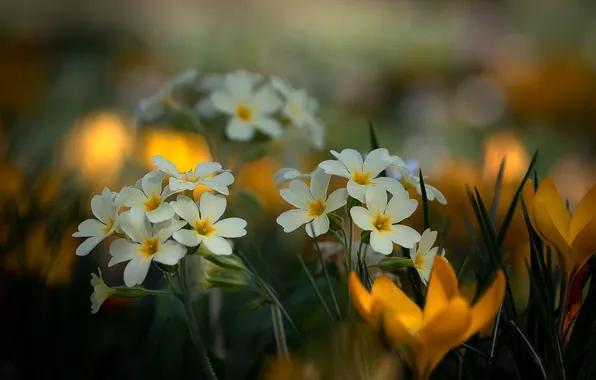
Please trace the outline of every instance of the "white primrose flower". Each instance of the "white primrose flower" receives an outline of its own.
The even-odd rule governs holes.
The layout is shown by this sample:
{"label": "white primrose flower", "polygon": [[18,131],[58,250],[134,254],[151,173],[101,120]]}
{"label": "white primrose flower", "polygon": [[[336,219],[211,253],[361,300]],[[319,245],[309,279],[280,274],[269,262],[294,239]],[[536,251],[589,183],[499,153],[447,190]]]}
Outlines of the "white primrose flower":
{"label": "white primrose flower", "polygon": [[379,186],[373,188],[374,195],[366,204],[367,208],[359,206],[353,207],[350,211],[352,218],[357,226],[366,231],[371,231],[370,238],[370,244],[373,249],[381,254],[388,255],[393,251],[393,242],[405,248],[412,248],[414,244],[420,241],[421,235],[411,227],[397,224],[414,213],[417,207],[418,203],[415,199],[410,199],[408,193],[404,190],[401,192],[394,194],[389,203],[386,190]]}
{"label": "white primrose flower", "polygon": [[282,168],[275,173],[273,177],[277,182],[276,187],[279,189],[284,186],[292,180],[296,179],[301,180],[308,180],[311,178],[311,174],[306,174],[292,168]]}
{"label": "white primrose flower", "polygon": [[324,147],[325,132],[323,122],[316,117],[315,113],[318,107],[316,100],[310,97],[305,90],[293,88],[279,77],[274,77],[270,80],[273,86],[282,96],[285,101],[282,110],[283,116],[290,120],[293,125],[299,128],[306,128],[310,130],[313,145],[321,151]]}
{"label": "white primrose flower", "polygon": [[347,191],[350,196],[362,202],[366,201],[366,192],[377,185],[393,193],[398,193],[404,190],[402,185],[394,179],[389,177],[376,177],[390,165],[392,161],[387,150],[383,148],[379,148],[374,150],[368,154],[365,160],[358,151],[351,149],[345,149],[340,153],[332,150],[331,152],[338,160],[327,160],[318,165],[328,174],[344,177],[348,179],[347,187]]}
{"label": "white primrose flower", "polygon": [[174,211],[166,201],[169,196],[175,193],[169,186],[162,187],[162,184],[165,174],[159,171],[153,171],[148,173],[137,183],[136,187],[129,187],[125,189],[127,196],[123,205],[131,208],[136,207],[143,209],[146,213],[147,217],[151,223],[158,223],[170,219],[175,215]]}
{"label": "white primrose flower", "polygon": [[[410,251],[410,257],[413,262],[415,267],[424,283],[428,284],[434,260],[438,250],[438,247],[432,248],[437,236],[437,232],[426,229],[422,235],[419,244],[414,244],[413,248]],[[445,250],[442,249],[441,256],[445,256]]]}
{"label": "white primrose flower", "polygon": [[277,219],[277,223],[284,228],[284,232],[288,233],[293,231],[302,225],[306,224],[306,232],[311,237],[319,236],[328,232],[330,223],[327,214],[332,212],[345,205],[347,201],[347,194],[346,189],[340,189],[336,190],[327,197],[327,191],[330,180],[330,175],[326,174],[323,170],[319,169],[313,173],[310,183],[310,188],[302,180],[292,180],[288,189],[282,189],[280,193],[283,199],[298,209],[283,212]]}
{"label": "white primrose flower", "polygon": [[[418,194],[422,195],[422,190],[420,177],[413,174],[415,168],[412,161],[404,162],[399,156],[392,156],[393,162],[392,167],[394,178],[401,180],[402,185],[407,189],[414,188]],[[437,200],[441,204],[446,205],[447,201],[443,194],[435,187],[427,184],[426,182],[427,176],[424,176],[426,195],[429,201]],[[395,172],[399,173],[398,177]]]}
{"label": "white primrose flower", "polygon": [[[199,83],[199,91],[209,93],[211,93],[217,90],[221,90],[225,85],[226,74],[207,74],[202,77]],[[203,117],[212,118],[218,114],[218,110],[213,103],[210,96],[200,98],[195,107],[198,114]],[[263,77],[261,74],[251,73],[245,70],[237,70],[236,73],[242,73],[242,75],[252,78],[251,79],[252,86],[255,86],[263,82]]]}
{"label": "white primrose flower", "polygon": [[174,218],[152,225],[147,218],[145,210],[139,207],[134,207],[121,215],[121,225],[122,229],[129,239],[121,238],[111,243],[109,251],[112,257],[108,265],[109,267],[122,262],[129,261],[124,271],[124,281],[126,286],[131,287],[142,283],[146,277],[152,261],[168,265],[175,265],[186,255],[186,249],[178,243],[169,239],[173,233],[183,227],[185,222]]}
{"label": "white primrose flower", "polygon": [[111,295],[115,294],[115,290],[107,286],[103,280],[101,270],[98,268],[99,277],[94,273],[91,274],[91,285],[94,290],[90,298],[91,304],[91,313],[96,314],[99,310],[102,305]]}
{"label": "white primrose flower", "polygon": [[123,192],[119,193],[111,192],[106,186],[101,195],[95,195],[91,201],[91,208],[93,215],[98,219],[88,219],[82,222],[78,227],[78,231],[71,236],[76,237],[86,237],[87,239],[76,248],[76,255],[81,256],[86,255],[98,245],[103,240],[108,236],[115,232],[119,232],[119,217],[118,212],[126,196]]}
{"label": "white primrose flower", "polygon": [[208,192],[204,192],[201,196],[198,206],[192,199],[183,195],[179,195],[175,202],[170,202],[176,213],[190,225],[192,229],[183,229],[175,232],[173,236],[179,243],[189,247],[194,247],[203,243],[208,250],[217,255],[228,255],[232,254],[232,247],[225,238],[237,238],[247,235],[245,229],[247,222],[240,218],[233,217],[219,220],[225,211],[227,204],[225,197]]}
{"label": "white primrose flower", "polygon": [[162,172],[170,176],[169,181],[169,188],[174,192],[185,190],[193,190],[199,185],[203,185],[225,195],[229,195],[229,191],[228,187],[235,181],[234,177],[229,170],[222,169],[221,163],[213,162],[204,162],[200,163],[192,170],[185,172],[180,172],[174,163],[158,155],[152,157],[152,164]]}
{"label": "white primrose flower", "polygon": [[230,116],[226,129],[226,134],[231,140],[246,141],[250,140],[257,130],[273,138],[277,138],[282,135],[283,129],[281,125],[272,115],[280,106],[280,100],[267,84],[263,85],[256,91],[253,77],[245,71],[239,71],[228,74],[224,80],[224,87],[213,92],[210,99],[216,109]]}

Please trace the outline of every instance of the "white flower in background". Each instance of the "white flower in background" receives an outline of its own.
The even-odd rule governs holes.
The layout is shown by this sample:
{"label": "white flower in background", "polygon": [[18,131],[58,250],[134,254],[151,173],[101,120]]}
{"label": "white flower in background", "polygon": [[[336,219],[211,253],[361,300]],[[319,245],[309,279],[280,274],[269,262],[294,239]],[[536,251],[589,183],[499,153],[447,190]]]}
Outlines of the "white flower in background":
{"label": "white flower in background", "polygon": [[[225,85],[226,74],[207,74],[202,77],[199,83],[199,91],[204,92],[211,93],[217,90],[221,90]],[[211,118],[217,115],[218,111],[211,100],[210,96],[206,96],[199,100],[196,105],[195,108],[200,116]],[[251,78],[252,86],[257,86],[258,84],[263,82],[263,77],[261,74],[251,73],[245,70],[238,70],[234,73],[241,73],[245,76]]]}
{"label": "white flower in background", "polygon": [[282,189],[280,193],[283,199],[298,209],[283,212],[277,219],[277,223],[284,228],[284,232],[288,233],[293,231],[302,225],[306,224],[306,228],[307,234],[311,237],[319,236],[325,233],[329,230],[329,221],[327,214],[332,212],[345,205],[347,200],[347,194],[346,189],[340,189],[336,190],[327,197],[327,191],[330,180],[330,175],[326,174],[323,170],[318,169],[313,174],[310,183],[310,188],[302,180],[292,180],[288,189]]}
{"label": "white flower in background", "polygon": [[[345,271],[345,264],[346,258],[344,252],[344,246],[338,242],[332,241],[318,242],[318,244],[324,259],[330,259],[334,261],[342,273]],[[375,251],[369,244],[363,243],[362,248],[361,256],[364,260],[367,267],[371,266],[375,266],[386,256]],[[351,257],[352,263],[352,267],[355,268],[357,264],[358,256],[358,251],[361,242],[358,240],[353,242]]]}
{"label": "white flower in background", "polygon": [[201,195],[200,201],[198,206],[193,200],[186,196],[180,195],[171,204],[177,214],[189,224],[193,228],[180,230],[174,233],[173,237],[182,244],[189,247],[194,247],[203,243],[208,250],[217,255],[228,255],[232,254],[232,247],[225,238],[238,238],[246,235],[246,221],[240,218],[233,217],[219,220],[225,211],[227,204],[225,197],[213,194],[209,192],[206,192]]}
{"label": "white flower in background", "polygon": [[162,172],[170,176],[169,181],[169,188],[174,192],[185,190],[194,190],[199,184],[210,188],[224,195],[228,195],[229,191],[228,187],[234,182],[234,176],[227,170],[222,169],[221,163],[213,162],[206,162],[200,163],[192,170],[185,172],[180,172],[174,163],[158,155],[152,157],[152,164]]}
{"label": "white flower in background", "polygon": [[366,192],[377,185],[393,193],[398,193],[404,190],[402,185],[394,179],[389,177],[376,177],[390,165],[392,161],[387,150],[383,148],[379,148],[374,150],[368,154],[365,161],[360,153],[352,149],[345,149],[340,153],[332,150],[331,153],[338,159],[324,161],[318,166],[328,174],[344,177],[348,179],[347,187],[347,191],[350,196],[362,202],[366,202]]}
{"label": "white flower in background", "polygon": [[[413,248],[410,251],[410,257],[413,262],[415,267],[424,283],[428,284],[429,279],[435,257],[439,247],[432,247],[437,237],[437,232],[426,229],[422,235],[419,244],[414,244]],[[441,255],[445,256],[445,252],[443,249]]]}
{"label": "white flower in background", "polygon": [[379,186],[373,188],[374,195],[366,204],[367,208],[357,206],[352,208],[350,211],[352,218],[357,226],[366,231],[371,231],[370,238],[370,245],[376,251],[385,255],[389,255],[393,250],[393,242],[405,248],[411,248],[421,239],[421,235],[416,231],[410,227],[397,224],[407,217],[411,216],[417,207],[418,203],[415,199],[410,199],[408,193],[404,190],[398,193],[395,193],[388,203],[387,191],[383,188]]}
{"label": "white flower in background", "polygon": [[186,248],[172,240],[168,240],[173,234],[185,225],[184,221],[173,218],[163,222],[157,223],[152,226],[147,217],[144,208],[135,207],[121,214],[120,222],[122,229],[129,239],[120,238],[111,243],[109,251],[112,257],[108,265],[112,266],[122,262],[129,261],[124,271],[124,281],[126,286],[131,287],[142,283],[146,277],[152,261],[168,265],[175,265],[186,255]]}
{"label": "white flower in background", "polygon": [[406,168],[411,175],[415,175],[419,166],[419,162],[415,160],[409,160],[405,161],[397,156],[391,156],[394,161],[390,167],[388,167],[386,171],[389,176],[397,180],[402,180],[402,176],[399,168]]}
{"label": "white flower in background", "polygon": [[273,177],[277,182],[276,186],[278,189],[284,186],[291,181],[295,179],[302,180],[308,180],[311,178],[311,174],[306,174],[292,168],[282,168],[275,173]]}
{"label": "white flower in background", "polygon": [[126,195],[122,193],[113,193],[106,186],[101,195],[95,195],[91,201],[91,208],[93,215],[98,219],[88,219],[82,222],[78,227],[78,231],[71,236],[76,237],[86,237],[87,239],[76,248],[76,255],[81,256],[86,255],[98,245],[103,240],[114,232],[118,232],[119,226],[118,222],[119,218],[118,211]]}
{"label": "white flower in background", "polygon": [[[422,195],[422,190],[420,177],[413,174],[415,168],[412,161],[404,162],[399,156],[392,156],[393,162],[391,167],[394,174],[393,178],[399,179],[406,190],[411,188],[416,190],[418,194]],[[437,200],[441,204],[446,205],[447,201],[443,194],[435,187],[427,184],[426,182],[427,176],[424,175],[426,195],[429,201]],[[395,172],[399,173],[399,176],[395,175]]]}
{"label": "white flower in background", "polygon": [[272,115],[280,106],[280,100],[267,83],[255,91],[254,79],[248,72],[240,71],[228,74],[225,78],[223,88],[213,92],[210,99],[216,109],[230,116],[226,129],[226,134],[231,140],[246,141],[250,140],[257,130],[273,138],[279,138],[284,130],[281,125]]}
{"label": "white flower in background", "polygon": [[144,210],[150,222],[157,223],[165,221],[172,218],[175,214],[173,209],[165,200],[171,195],[175,193],[169,186],[162,187],[162,184],[165,174],[159,171],[153,171],[146,174],[137,185],[137,187],[130,187],[126,188],[127,197],[124,202],[124,206],[131,207],[138,207]]}
{"label": "white flower in background", "polygon": [[107,286],[103,280],[101,270],[98,268],[99,277],[94,273],[91,274],[91,285],[94,290],[90,298],[91,304],[91,313],[96,314],[102,305],[111,295],[115,294],[115,290]]}
{"label": "white flower in background", "polygon": [[273,86],[282,96],[285,101],[282,110],[282,115],[286,117],[296,127],[309,129],[313,144],[317,149],[322,150],[324,147],[325,132],[323,122],[315,116],[318,106],[316,100],[310,97],[305,90],[293,88],[279,77],[274,77],[270,80]]}

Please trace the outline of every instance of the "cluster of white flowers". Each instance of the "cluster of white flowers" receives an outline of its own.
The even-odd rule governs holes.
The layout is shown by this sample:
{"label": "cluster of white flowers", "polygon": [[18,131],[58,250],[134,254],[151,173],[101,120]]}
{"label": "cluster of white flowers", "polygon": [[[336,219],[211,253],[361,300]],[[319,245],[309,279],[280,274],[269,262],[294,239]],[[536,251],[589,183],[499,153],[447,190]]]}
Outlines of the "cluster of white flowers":
{"label": "cluster of white flowers", "polygon": [[[378,148],[364,156],[354,149],[346,149],[340,152],[330,151],[337,160],[328,160],[320,163],[317,169],[311,174],[304,174],[294,169],[284,168],[274,175],[279,187],[283,187],[288,181],[290,186],[279,191],[285,201],[297,208],[283,213],[276,219],[286,232],[291,232],[306,224],[306,232],[311,237],[317,237],[327,233],[330,227],[328,214],[335,212],[346,204],[349,198],[362,203],[349,208],[349,217],[357,227],[369,233],[370,247],[377,253],[388,256],[393,252],[394,244],[410,249],[410,257],[423,280],[427,282],[434,257],[438,249],[432,247],[436,239],[437,233],[428,229],[422,235],[410,227],[399,223],[411,216],[418,208],[418,201],[410,198],[408,188],[415,187],[420,194],[421,190],[419,178],[412,175],[408,166],[400,157],[390,155],[386,149]],[[347,178],[346,188],[341,188],[327,195],[331,175]],[[446,200],[442,193],[434,187],[424,184],[428,200],[435,200],[445,205]],[[401,175],[401,181],[392,176],[379,176],[393,167]],[[306,185],[305,180],[309,180],[310,184]]]}
{"label": "cluster of white flowers", "polygon": [[[220,219],[228,206],[224,195],[229,194],[228,188],[234,181],[234,177],[217,162],[199,163],[193,171],[181,172],[175,165],[159,156],[154,156],[153,163],[157,169],[148,173],[134,186],[124,188],[117,194],[105,188],[101,195],[94,196],[91,202],[91,208],[95,218],[86,220],[80,224],[78,230],[73,236],[87,238],[77,249],[76,254],[80,256],[86,255],[110,234],[119,237],[110,243],[109,252],[112,257],[109,266],[124,262],[128,262],[124,271],[124,282],[127,287],[132,287],[143,283],[153,261],[170,266],[176,265],[187,253],[187,247],[196,247],[203,244],[212,253],[218,255],[228,255],[232,253],[232,248],[226,238],[237,238],[246,235],[246,222],[239,218]],[[197,204],[192,197],[193,191],[197,185],[206,186],[214,192],[205,191]]]}
{"label": "cluster of white flowers", "polygon": [[312,145],[319,150],[323,149],[325,136],[323,123],[316,115],[318,104],[305,90],[294,88],[280,78],[276,77],[268,78],[242,70],[238,70],[225,75],[214,75],[206,76],[202,82],[202,89],[210,93],[208,97],[200,101],[197,108],[200,115],[206,117],[212,117],[218,115],[224,115],[228,118],[225,129],[228,139],[239,141],[250,141],[255,135],[257,131],[275,139],[280,138],[284,131],[284,126],[290,125],[297,128],[305,129],[311,137]]}

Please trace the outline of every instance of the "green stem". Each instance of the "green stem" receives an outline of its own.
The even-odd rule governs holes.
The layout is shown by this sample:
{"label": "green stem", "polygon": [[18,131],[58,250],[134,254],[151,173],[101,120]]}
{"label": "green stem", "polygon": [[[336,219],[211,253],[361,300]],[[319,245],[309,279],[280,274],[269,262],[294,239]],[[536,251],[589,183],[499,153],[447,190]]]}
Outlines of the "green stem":
{"label": "green stem", "polygon": [[329,288],[336,311],[338,318],[341,318],[341,314],[338,302],[336,296],[334,288],[332,283],[326,266],[324,260],[322,253],[319,246],[318,239],[314,231],[314,227],[311,222],[312,233],[314,237],[315,245],[320,262],[326,279],[327,284]]}
{"label": "green stem", "polygon": [[174,293],[170,291],[164,290],[153,290],[145,289],[147,293],[147,294],[152,295],[174,295]]}
{"label": "green stem", "polygon": [[332,321],[334,320],[333,316],[327,304],[319,290],[314,279],[310,273],[304,262],[303,258],[299,255],[298,254],[298,258],[316,294],[320,300],[327,313],[329,317]]}
{"label": "green stem", "polygon": [[287,357],[289,356],[289,354],[286,342],[285,333],[281,311],[278,305],[271,303],[271,313],[273,328],[277,346],[278,352],[278,356]]}
{"label": "green stem", "polygon": [[[352,250],[354,230],[354,226],[352,218],[350,214],[350,210],[346,210],[350,220],[349,227],[349,233],[350,237],[348,243],[347,242],[348,249],[346,253],[348,264],[348,274],[352,273],[352,260],[351,258],[352,254]],[[347,303],[348,313],[348,317],[350,317],[352,312],[352,302],[350,294],[349,286],[348,285]]]}

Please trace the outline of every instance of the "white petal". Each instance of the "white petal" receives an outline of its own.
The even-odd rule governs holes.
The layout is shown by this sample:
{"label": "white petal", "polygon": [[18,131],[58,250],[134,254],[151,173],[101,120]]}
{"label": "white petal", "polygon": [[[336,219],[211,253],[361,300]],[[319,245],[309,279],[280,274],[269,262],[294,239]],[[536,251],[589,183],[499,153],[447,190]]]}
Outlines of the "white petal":
{"label": "white petal", "polygon": [[348,193],[346,189],[342,188],[336,190],[330,194],[326,201],[326,213],[334,211],[344,206],[347,202]]}
{"label": "white petal", "polygon": [[308,125],[311,131],[311,137],[314,147],[318,150],[322,150],[325,145],[325,128],[323,124],[320,120],[314,118]]}
{"label": "white petal", "polygon": [[433,192],[436,199],[440,204],[446,205],[447,203],[447,201],[445,197],[437,188],[430,185],[426,185],[426,188],[431,190]]}
{"label": "white petal", "polygon": [[307,202],[313,202],[314,200],[309,188],[303,181],[299,180],[294,180],[290,182],[289,189],[291,191],[295,194],[295,196]]}
{"label": "white petal", "polygon": [[364,203],[366,200],[366,186],[358,184],[357,183],[350,179],[347,184],[347,191],[350,196]]}
{"label": "white petal", "polygon": [[226,75],[224,80],[226,86],[234,98],[238,98],[245,99],[249,98],[252,92],[252,88],[255,82],[255,76],[252,74],[244,70],[238,70]]}
{"label": "white petal", "polygon": [[150,198],[153,194],[159,196],[162,192],[162,182],[164,177],[164,173],[160,171],[153,171],[146,174],[142,179],[141,184],[143,192]]}
{"label": "white petal", "polygon": [[310,183],[310,192],[315,200],[325,200],[327,197],[327,191],[329,184],[331,176],[321,169],[317,169],[313,174]]}
{"label": "white petal", "polygon": [[350,214],[355,224],[360,228],[364,230],[373,230],[372,222],[374,218],[367,209],[359,206],[355,206],[350,209]]}
{"label": "white petal", "polygon": [[383,234],[389,237],[392,241],[401,246],[405,248],[413,248],[414,244],[420,242],[421,236],[417,231],[412,228],[408,226],[400,225],[392,225],[392,232],[383,232]]}
{"label": "white petal", "polygon": [[382,254],[387,255],[391,254],[393,250],[393,245],[391,237],[388,232],[380,232],[375,230],[371,232],[370,239],[370,243],[372,248],[376,251]]}
{"label": "white petal", "polygon": [[345,166],[341,161],[335,160],[327,160],[320,163],[319,166],[322,169],[328,174],[333,175],[349,178],[350,174]]}
{"label": "white petal", "polygon": [[229,194],[228,186],[230,186],[234,181],[234,176],[228,172],[224,172],[212,178],[202,181],[202,184],[222,194],[227,195]]}
{"label": "white petal", "polygon": [[376,177],[379,173],[386,169],[391,163],[387,149],[383,148],[379,148],[372,151],[368,154],[364,162],[363,167],[363,171],[371,173],[372,178]]}
{"label": "white petal", "polygon": [[401,183],[395,179],[390,177],[380,177],[375,179],[375,186],[381,186],[385,188],[390,194],[394,195],[400,195],[407,194],[407,192]]}
{"label": "white petal", "polygon": [[[328,232],[329,228],[329,220],[326,214],[324,214],[314,219],[311,223],[307,223],[305,227],[308,235],[313,238],[316,236],[319,236]],[[314,234],[312,233],[314,228]]]}
{"label": "white petal", "polygon": [[127,207],[132,207],[137,206],[144,207],[143,204],[148,199],[146,195],[139,189],[132,187],[131,187],[127,189],[127,196],[123,204]]}
{"label": "white petal", "polygon": [[168,187],[170,188],[172,192],[177,192],[187,190],[194,190],[194,189],[198,184],[198,182],[191,182],[182,180],[177,178],[171,177],[169,181],[169,183]]}
{"label": "white petal", "polygon": [[235,117],[231,117],[226,127],[226,134],[231,140],[244,141],[248,141],[254,136],[255,132],[253,125],[246,123],[239,119]]}
{"label": "white petal", "polygon": [[163,203],[157,208],[147,213],[148,220],[152,223],[157,223],[165,221],[173,217],[175,213],[173,208],[167,203]]}
{"label": "white petal", "polygon": [[125,239],[121,238],[116,240],[112,242],[109,248],[109,252],[112,257],[108,264],[110,267],[119,263],[131,260],[139,255],[139,251],[142,247],[140,244],[131,242]]}
{"label": "white petal", "polygon": [[163,172],[173,176],[178,176],[179,172],[178,168],[170,161],[166,159],[159,155],[157,155],[152,157],[152,163],[155,167]]}
{"label": "white petal", "polygon": [[276,96],[269,86],[264,86],[256,93],[250,103],[258,110],[260,114],[269,114],[273,112],[280,107],[281,103],[280,99]]}
{"label": "white petal", "polygon": [[220,163],[214,162],[203,162],[198,164],[195,168],[194,173],[195,176],[201,179],[204,179],[214,173],[222,169],[222,167]]}
{"label": "white petal", "polygon": [[170,202],[170,205],[178,215],[192,225],[195,221],[199,219],[199,211],[197,206],[195,202],[190,198],[184,195],[177,195],[176,201]]}
{"label": "white petal", "polygon": [[291,190],[289,189],[282,189],[281,191],[280,189],[280,194],[283,199],[290,204],[300,209],[304,210],[308,209],[308,205],[309,199],[300,196]]}
{"label": "white petal", "polygon": [[357,151],[353,149],[345,149],[340,153],[333,151],[330,152],[343,163],[350,173],[357,171],[363,171],[363,159],[361,154]]}
{"label": "white petal", "polygon": [[[100,221],[105,224],[107,224],[110,217],[114,217],[113,205],[112,207],[111,193],[107,198],[103,195],[96,195],[92,198],[91,203],[91,208],[94,215]],[[109,191],[107,187],[103,190],[107,189]]]}
{"label": "white petal", "polygon": [[369,210],[371,215],[384,214],[387,206],[387,193],[384,187],[380,186],[372,186],[366,193],[366,205]]}
{"label": "white petal", "polygon": [[151,226],[147,218],[144,210],[138,207],[134,207],[130,210],[120,215],[120,226],[126,235],[136,242],[141,243],[151,235]]}
{"label": "white petal", "polygon": [[422,280],[423,280],[424,284],[428,284],[429,279],[430,277],[431,269],[427,267],[420,268],[416,267],[417,270]]}
{"label": "white petal", "polygon": [[209,192],[204,192],[201,196],[199,205],[200,217],[201,220],[208,220],[212,223],[215,223],[222,216],[225,211],[227,204],[226,198],[220,195],[214,195]]}
{"label": "white petal", "polygon": [[160,243],[162,243],[171,237],[173,233],[179,230],[188,223],[184,220],[180,220],[176,218],[173,218],[156,224],[153,227],[153,237],[158,238]]}
{"label": "white petal", "polygon": [[398,197],[393,197],[389,202],[386,209],[385,214],[392,217],[392,223],[397,223],[408,217],[412,215],[416,209],[418,205],[418,201],[414,199],[401,199]]}
{"label": "white petal", "polygon": [[180,243],[184,245],[189,247],[193,247],[197,246],[201,243],[202,237],[194,230],[179,230],[173,233],[173,238]]}
{"label": "white petal", "polygon": [[248,223],[243,219],[233,217],[235,218],[229,218],[219,221],[212,226],[216,228],[215,234],[222,237],[227,238],[236,238],[240,237],[245,236],[247,232],[246,232],[245,228]]}
{"label": "white petal", "polygon": [[84,256],[86,255],[98,245],[104,238],[103,236],[93,236],[95,237],[90,237],[81,243],[77,248],[75,253],[79,256]]}
{"label": "white petal", "polygon": [[277,223],[284,228],[284,232],[288,233],[292,232],[302,225],[311,221],[313,218],[309,216],[307,211],[303,210],[290,210],[281,214],[277,219]]}
{"label": "white petal", "polygon": [[261,117],[256,119],[253,124],[255,128],[272,138],[279,138],[283,133],[283,128],[281,124],[275,120],[270,118],[265,117]]}
{"label": "white petal", "polygon": [[219,236],[211,235],[211,236],[203,238],[202,244],[204,244],[208,250],[214,254],[219,255],[228,255],[232,254],[232,248],[230,244],[229,244],[227,240]]}
{"label": "white petal", "polygon": [[128,287],[132,287],[136,285],[142,284],[146,277],[152,260],[140,257],[136,257],[128,263],[125,269],[123,274],[125,285]]}
{"label": "white petal", "polygon": [[216,109],[221,112],[230,114],[234,113],[236,105],[236,101],[228,94],[222,91],[217,91],[212,93],[210,97],[211,103],[214,107]]}
{"label": "white petal", "polygon": [[430,229],[426,229],[422,234],[419,246],[419,251],[424,254],[425,253],[431,250],[432,247],[435,241],[437,236],[437,232],[435,231],[431,231]]}
{"label": "white petal", "polygon": [[95,219],[88,219],[81,223],[78,227],[78,231],[71,236],[76,237],[81,237],[102,236],[107,236],[103,229],[107,226]]}
{"label": "white petal", "polygon": [[403,159],[398,156],[390,156],[389,160],[393,163],[391,164],[398,167],[406,168],[407,170],[407,166],[406,163]]}
{"label": "white petal", "polygon": [[181,245],[175,242],[170,240],[163,243],[159,245],[159,251],[155,253],[154,260],[161,263],[168,265],[176,265],[185,255],[187,250]]}

